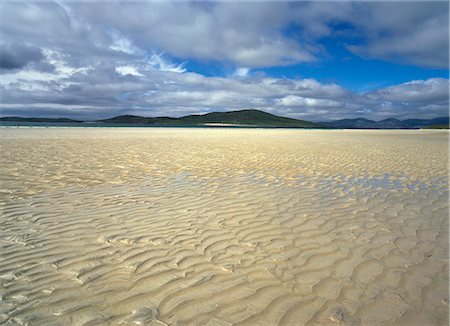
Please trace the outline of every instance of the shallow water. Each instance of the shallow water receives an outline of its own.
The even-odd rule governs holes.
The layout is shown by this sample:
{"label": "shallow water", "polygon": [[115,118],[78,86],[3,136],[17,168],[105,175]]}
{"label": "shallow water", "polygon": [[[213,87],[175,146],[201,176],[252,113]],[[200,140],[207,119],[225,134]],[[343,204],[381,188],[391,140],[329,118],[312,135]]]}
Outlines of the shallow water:
{"label": "shallow water", "polygon": [[3,128],[0,132],[1,141],[0,294],[0,323],[8,325],[22,324],[41,325],[172,325],[177,324],[206,325],[316,325],[448,325],[448,131],[340,131],[172,129],[39,129]]}

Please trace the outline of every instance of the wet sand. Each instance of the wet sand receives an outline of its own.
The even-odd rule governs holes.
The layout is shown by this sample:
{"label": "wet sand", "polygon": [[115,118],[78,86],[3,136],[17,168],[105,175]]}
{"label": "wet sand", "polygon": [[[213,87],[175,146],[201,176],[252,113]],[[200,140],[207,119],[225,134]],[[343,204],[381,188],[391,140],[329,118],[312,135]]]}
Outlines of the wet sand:
{"label": "wet sand", "polygon": [[366,131],[197,129],[0,128],[0,192],[0,325],[237,325],[447,325],[449,308],[448,279],[448,131]]}

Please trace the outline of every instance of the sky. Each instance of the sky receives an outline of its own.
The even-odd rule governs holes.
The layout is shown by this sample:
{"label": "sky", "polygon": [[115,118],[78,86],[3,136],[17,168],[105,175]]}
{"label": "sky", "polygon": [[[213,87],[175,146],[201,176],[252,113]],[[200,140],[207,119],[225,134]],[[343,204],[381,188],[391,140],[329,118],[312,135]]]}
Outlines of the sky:
{"label": "sky", "polygon": [[449,114],[449,3],[445,1],[313,1],[198,1],[194,2],[86,1],[0,1],[0,116],[47,117],[63,117],[86,120],[93,120],[127,114],[146,116],[179,116],[246,109],[256,109],[283,116],[312,121],[323,121],[361,117],[376,120],[388,118],[432,118]]}

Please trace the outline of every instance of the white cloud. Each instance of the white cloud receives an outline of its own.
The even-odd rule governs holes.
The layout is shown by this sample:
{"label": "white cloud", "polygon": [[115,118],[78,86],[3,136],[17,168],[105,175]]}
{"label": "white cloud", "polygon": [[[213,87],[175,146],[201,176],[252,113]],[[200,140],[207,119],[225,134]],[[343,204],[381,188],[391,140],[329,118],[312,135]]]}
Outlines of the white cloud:
{"label": "white cloud", "polygon": [[134,45],[133,45],[132,41],[126,37],[122,36],[116,31],[111,31],[110,35],[112,39],[112,44],[110,45],[110,49],[114,51],[122,52],[126,54],[135,55],[141,55],[145,52]]}
{"label": "white cloud", "polygon": [[233,76],[238,77],[248,77],[250,70],[249,68],[245,67],[240,67],[242,68],[238,68],[234,71]]}
{"label": "white cloud", "polygon": [[185,72],[186,70],[183,63],[179,64],[175,64],[170,62],[166,59],[165,60],[164,55],[163,53],[159,54],[153,53],[151,57],[147,60],[147,63],[150,68],[151,69],[168,72],[172,72],[181,73]]}
{"label": "white cloud", "polygon": [[276,103],[281,106],[288,107],[308,107],[315,108],[313,107],[331,108],[335,107],[337,108],[342,107],[342,102],[327,99],[315,98],[305,97],[293,95],[289,95],[276,100]]}
{"label": "white cloud", "polygon": [[137,76],[143,77],[144,75],[139,72],[136,67],[131,66],[127,65],[129,66],[119,66],[115,68],[115,71],[120,74],[124,76],[128,75]]}
{"label": "white cloud", "polygon": [[417,103],[434,101],[438,103],[442,101],[448,101],[449,95],[449,82],[447,79],[439,78],[434,78],[426,80],[416,80],[398,85],[387,87],[383,89],[368,93],[367,97],[374,100],[380,100],[392,102],[403,102],[407,103],[412,101]]}
{"label": "white cloud", "polygon": [[59,78],[64,77],[68,77],[76,73],[86,73],[91,67],[83,67],[77,68],[70,66],[63,54],[57,51],[48,48],[44,48],[43,51],[45,57],[48,63],[52,65],[55,69],[56,75]]}
{"label": "white cloud", "polygon": [[41,71],[37,70],[32,67],[28,67],[22,70],[9,72],[1,75],[0,82],[0,86],[3,86],[7,89],[11,88],[11,85],[16,85],[13,87],[18,87],[25,90],[49,90],[45,83],[61,81],[57,84],[61,88],[66,86],[64,80],[76,74],[85,74],[93,67],[84,67],[76,68],[69,65],[62,54],[57,51],[46,48],[42,50],[45,59],[45,63],[53,67],[54,69],[50,71]]}

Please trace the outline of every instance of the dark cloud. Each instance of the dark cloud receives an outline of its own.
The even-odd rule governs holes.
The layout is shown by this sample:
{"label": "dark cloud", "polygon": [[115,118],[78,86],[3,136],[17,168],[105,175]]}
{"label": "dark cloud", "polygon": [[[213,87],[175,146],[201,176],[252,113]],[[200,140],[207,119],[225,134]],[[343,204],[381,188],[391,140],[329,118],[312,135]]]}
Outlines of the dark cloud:
{"label": "dark cloud", "polygon": [[0,68],[8,70],[15,69],[20,69],[24,67],[31,62],[39,62],[43,57],[41,49],[37,47],[16,43],[9,43],[5,44],[0,44]]}
{"label": "dark cloud", "polygon": [[82,89],[80,85],[74,84],[70,84],[70,85],[64,88],[63,90],[64,92],[73,93],[77,93],[81,91]]}

